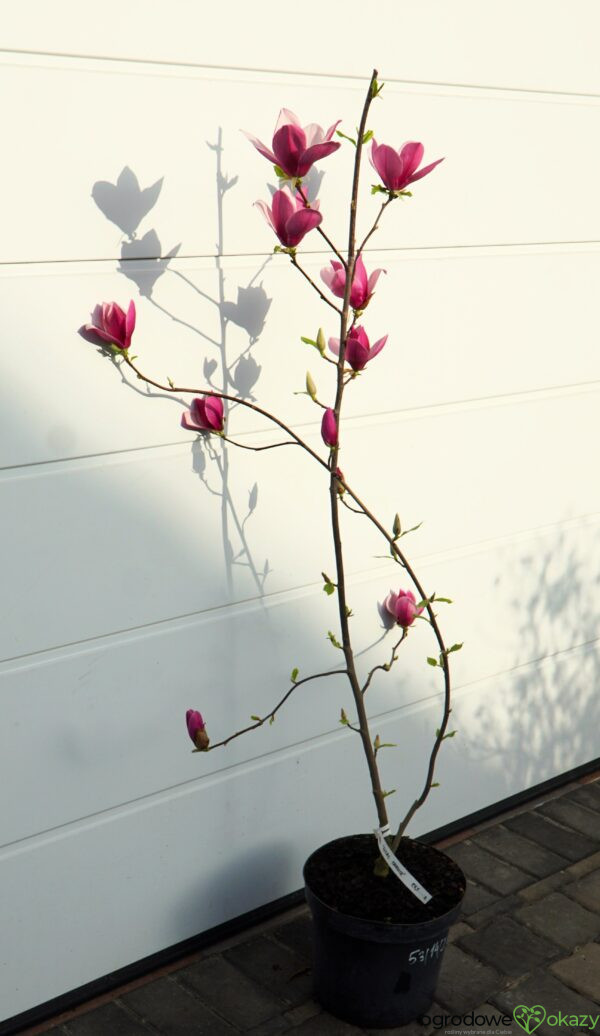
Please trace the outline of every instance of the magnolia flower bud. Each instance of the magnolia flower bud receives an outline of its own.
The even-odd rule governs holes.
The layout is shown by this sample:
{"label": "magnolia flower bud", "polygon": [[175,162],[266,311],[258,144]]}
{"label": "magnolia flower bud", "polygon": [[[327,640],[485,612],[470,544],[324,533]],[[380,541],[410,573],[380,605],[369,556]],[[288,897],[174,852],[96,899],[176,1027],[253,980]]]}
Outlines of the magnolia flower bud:
{"label": "magnolia flower bud", "polygon": [[197,750],[202,751],[207,751],[209,744],[209,738],[206,732],[206,727],[200,711],[189,709],[186,713],[186,722],[189,735]]}
{"label": "magnolia flower bud", "polygon": [[306,375],[306,390],[309,395],[313,401],[316,399],[317,389],[313,379],[309,371]]}
{"label": "magnolia flower bud", "polygon": [[333,409],[329,408],[325,410],[321,427],[321,432],[324,443],[331,448],[337,446],[338,440],[338,435],[337,424],[335,414]]}
{"label": "magnolia flower bud", "polygon": [[322,328],[319,328],[317,335],[316,341],[317,347],[322,356],[325,356],[326,346],[326,339],[325,334]]}

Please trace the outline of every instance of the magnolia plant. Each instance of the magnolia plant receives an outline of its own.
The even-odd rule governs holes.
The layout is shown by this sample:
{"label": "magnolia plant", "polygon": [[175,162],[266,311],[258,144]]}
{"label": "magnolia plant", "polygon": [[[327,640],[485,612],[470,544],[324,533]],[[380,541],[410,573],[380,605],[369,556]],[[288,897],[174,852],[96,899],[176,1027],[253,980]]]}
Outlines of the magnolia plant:
{"label": "magnolia plant", "polygon": [[[340,673],[346,676],[356,716],[351,721],[343,708],[339,721],[361,738],[378,821],[378,834],[387,836],[387,847],[395,854],[407,825],[433,788],[435,764],[442,742],[456,732],[447,730],[451,711],[449,655],[463,645],[445,646],[434,608],[447,598],[427,594],[399,544],[409,530],[403,531],[397,514],[389,530],[370,510],[344,476],[338,464],[345,391],[386,346],[387,334],[372,342],[363,323],[365,310],[371,303],[382,269],[366,271],[364,249],[377,229],[384,211],[397,199],[411,197],[408,187],[431,172],[442,159],[421,167],[424,151],[422,143],[408,142],[398,149],[378,142],[366,125],[371,105],[383,90],[374,70],[369,85],[356,138],[347,137],[333,124],[326,132],[315,123],[302,127],[296,115],[287,109],[281,110],[270,149],[253,136],[246,134],[259,153],[273,164],[279,183],[269,206],[264,200],[255,202],[280,242],[273,251],[284,254],[339,319],[339,336],[327,339],[320,329],[315,340],[303,337],[303,341],[316,348],[322,360],[335,366],[336,389],[327,405],[319,400],[313,378],[307,373],[306,391],[313,403],[322,408],[321,436],[327,451],[323,457],[280,418],[249,400],[210,388],[195,389],[157,382],[143,372],[129,353],[136,315],[133,300],[126,313],[115,303],[98,305],[84,330],[107,345],[114,361],[130,368],[139,379],[161,390],[192,395],[189,408],[180,417],[183,428],[248,448],[225,435],[225,400],[253,410],[286,433],[285,443],[299,446],[322,470],[328,491],[336,572],[335,579],[323,574],[325,592],[337,596],[341,639],[329,633],[333,645],[343,653],[344,667],[300,678],[297,668],[292,671],[289,688],[266,716],[253,716],[251,724],[212,744],[201,712],[189,708],[186,718],[188,731],[197,752],[212,751],[247,733],[271,722],[295,689],[309,681]],[[397,660],[399,648],[417,619],[429,622],[438,651],[426,661],[441,671],[444,688],[442,719],[435,735],[422,792],[412,803],[391,837],[386,802],[378,765],[378,752],[384,747],[379,736],[372,736],[366,708],[366,694],[377,671],[389,672]],[[359,677],[350,623],[340,526],[341,506],[364,516],[375,526],[411,587],[392,590],[379,607],[385,625],[398,631],[389,659],[373,667],[364,678]],[[337,134],[355,147],[347,251],[339,250],[326,234],[318,200],[310,200],[304,179],[315,163],[333,155],[342,145],[332,137]],[[369,142],[371,163],[379,179],[370,192],[385,195],[373,224],[363,240],[357,243],[356,224],[361,159]],[[326,294],[300,264],[297,249],[305,237],[316,230],[335,257],[321,272],[321,280],[330,294]],[[385,876],[388,867],[380,858],[378,872]],[[252,449],[269,449],[283,444],[277,443]]]}

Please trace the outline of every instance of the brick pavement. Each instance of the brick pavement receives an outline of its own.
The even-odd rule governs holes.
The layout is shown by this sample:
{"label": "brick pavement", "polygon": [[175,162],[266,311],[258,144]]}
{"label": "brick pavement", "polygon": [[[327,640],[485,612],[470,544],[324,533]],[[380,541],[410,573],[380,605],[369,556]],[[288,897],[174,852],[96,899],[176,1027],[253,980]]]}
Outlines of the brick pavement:
{"label": "brick pavement", "polygon": [[[590,1031],[589,1022],[581,1024],[581,1015],[599,1018],[592,1030],[600,1034],[600,779],[585,779],[440,844],[465,870],[469,883],[462,919],[452,929],[429,1026],[416,1023],[394,1030],[376,1030],[413,1036],[442,1032],[487,1031],[487,1024],[462,1023],[449,1017],[475,1011],[475,1015],[508,1012],[520,1004],[544,1006],[547,1016],[536,1031],[542,1036]],[[23,1031],[26,1036],[48,1033],[57,1036],[231,1036],[242,1033],[254,1036],[288,1033],[298,1036],[350,1036],[367,1032],[327,1015],[311,998],[310,923],[306,907],[299,907],[262,925],[144,977],[46,1023]],[[513,1022],[505,1030],[519,1036],[523,1030]],[[561,1011],[563,1020],[555,1025],[547,1021]],[[449,1015],[446,1025],[435,1020],[438,1015]]]}

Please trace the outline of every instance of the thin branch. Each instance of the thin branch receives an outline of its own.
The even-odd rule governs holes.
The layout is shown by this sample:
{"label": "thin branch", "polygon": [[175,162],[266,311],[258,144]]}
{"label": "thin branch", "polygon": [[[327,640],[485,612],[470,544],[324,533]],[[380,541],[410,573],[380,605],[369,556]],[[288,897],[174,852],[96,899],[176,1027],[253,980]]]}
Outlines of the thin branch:
{"label": "thin branch", "polygon": [[290,260],[292,264],[304,277],[317,293],[324,302],[332,308],[333,308],[336,313],[341,316],[341,311],[331,300],[326,297],[318,286],[300,265],[297,260],[296,256],[294,254],[290,254]]}
{"label": "thin branch", "polygon": [[[320,224],[316,229],[321,236],[341,262],[344,268],[347,268],[347,263],[334,244],[323,230]],[[311,206],[307,196],[304,191],[300,183],[296,183],[296,189],[301,198],[304,203],[305,207],[310,208]]]}
{"label": "thin branch", "polygon": [[374,674],[379,670],[389,672],[397,658],[396,652],[407,636],[408,630],[405,628],[400,638],[394,646],[391,653],[390,661],[387,663],[380,664],[373,667],[368,674],[367,679],[362,689],[363,697],[366,692],[370,684]]}
{"label": "thin branch", "polygon": [[329,463],[321,458],[318,454],[287,425],[274,415],[255,404],[235,396],[210,389],[170,385],[165,385],[143,374],[124,351],[123,358],[126,363],[135,373],[137,377],[147,383],[168,393],[182,393],[196,395],[205,395],[212,396],[233,402],[257,413],[278,426],[285,432],[323,467],[329,471]]}
{"label": "thin branch", "polygon": [[395,195],[390,195],[382,204],[380,210],[372,227],[363,240],[356,254],[361,255],[368,241],[378,228],[380,220],[386,207],[395,199]]}
{"label": "thin branch", "polygon": [[264,716],[252,724],[238,731],[222,741],[210,744],[206,751],[211,751],[217,748],[225,746],[233,740],[253,730],[257,729],[265,723],[271,720],[285,703],[296,688],[307,682],[329,676],[343,674],[347,672],[345,669],[339,669],[312,675],[296,681],[274,708]]}
{"label": "thin branch", "polygon": [[298,446],[299,444],[291,440],[286,441],[263,446],[253,446],[244,444],[231,439],[224,435],[220,436],[222,440],[240,448],[257,452],[277,448],[283,446]]}

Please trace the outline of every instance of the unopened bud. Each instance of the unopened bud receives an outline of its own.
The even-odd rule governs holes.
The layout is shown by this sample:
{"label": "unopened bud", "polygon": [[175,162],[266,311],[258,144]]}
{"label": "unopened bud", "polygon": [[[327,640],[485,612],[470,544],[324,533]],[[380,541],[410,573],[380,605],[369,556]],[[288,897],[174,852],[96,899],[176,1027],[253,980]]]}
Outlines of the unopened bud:
{"label": "unopened bud", "polygon": [[309,395],[313,401],[316,399],[317,389],[313,379],[309,371],[306,375],[306,390]]}
{"label": "unopened bud", "polygon": [[400,517],[398,513],[396,513],[393,524],[393,533],[395,540],[399,537],[401,533],[401,522]]}
{"label": "unopened bud", "polygon": [[326,345],[326,341],[325,334],[322,328],[319,328],[317,335],[316,343],[319,350],[322,356],[325,356]]}

